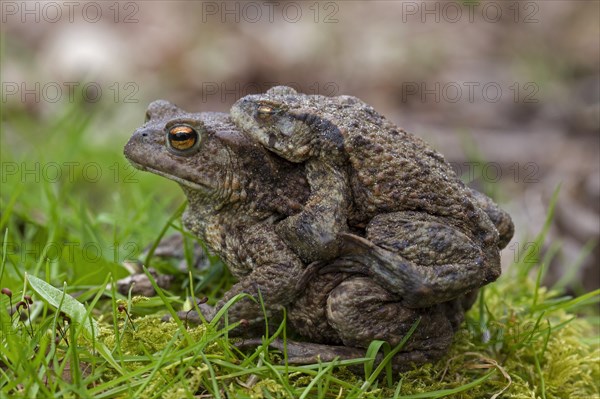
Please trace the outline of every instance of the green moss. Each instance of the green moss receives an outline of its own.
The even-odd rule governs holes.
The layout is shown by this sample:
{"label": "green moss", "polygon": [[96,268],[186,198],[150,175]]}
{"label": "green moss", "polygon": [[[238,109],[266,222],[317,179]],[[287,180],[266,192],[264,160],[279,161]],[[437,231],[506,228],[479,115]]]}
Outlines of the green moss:
{"label": "green moss", "polygon": [[[134,319],[135,330],[128,326],[119,337],[120,341],[120,347],[123,354],[143,356],[147,353],[155,353],[166,349],[174,335],[178,333],[178,327],[176,323],[172,322],[163,322],[159,316],[145,316],[143,317]],[[115,347],[117,338],[114,334],[114,328],[104,327],[100,337],[108,347]],[[188,333],[195,339],[199,339],[205,334],[206,330],[203,326],[197,326],[188,329]],[[186,343],[183,337],[179,337],[172,346],[173,350],[185,345]]]}
{"label": "green moss", "polygon": [[[196,392],[200,390],[203,378],[207,374],[209,369],[206,365],[189,369],[185,379],[181,381],[176,385],[165,391],[162,397],[166,399],[179,399],[186,396],[189,392]],[[168,381],[160,380],[153,386],[149,387],[147,394],[149,397],[152,392],[156,392],[158,386],[166,383]]]}

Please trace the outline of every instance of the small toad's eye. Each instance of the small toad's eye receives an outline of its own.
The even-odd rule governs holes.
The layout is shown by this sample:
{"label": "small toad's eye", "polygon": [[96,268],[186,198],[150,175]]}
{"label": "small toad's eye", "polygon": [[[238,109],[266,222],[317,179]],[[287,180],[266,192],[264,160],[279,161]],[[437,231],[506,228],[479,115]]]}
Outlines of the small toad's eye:
{"label": "small toad's eye", "polygon": [[277,104],[273,105],[268,103],[260,103],[256,109],[256,119],[260,121],[269,121],[274,115],[282,113],[285,110]]}
{"label": "small toad's eye", "polygon": [[271,106],[262,104],[264,105],[260,105],[257,109],[257,116],[259,119],[266,120],[270,118],[275,112],[275,108]]}
{"label": "small toad's eye", "polygon": [[186,152],[193,148],[199,140],[199,136],[198,132],[191,127],[187,125],[177,125],[172,127],[168,130],[167,139],[169,147],[177,151]]}

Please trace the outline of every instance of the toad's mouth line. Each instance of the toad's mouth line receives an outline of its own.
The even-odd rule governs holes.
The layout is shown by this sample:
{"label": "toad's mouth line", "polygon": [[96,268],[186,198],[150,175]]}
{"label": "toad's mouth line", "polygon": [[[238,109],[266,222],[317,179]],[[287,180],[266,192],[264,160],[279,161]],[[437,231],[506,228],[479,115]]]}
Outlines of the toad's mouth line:
{"label": "toad's mouth line", "polygon": [[131,164],[137,169],[153,173],[186,186],[194,190],[206,192],[209,191],[210,187],[199,183],[189,181],[162,171],[153,168],[139,163],[130,159],[128,159]]}

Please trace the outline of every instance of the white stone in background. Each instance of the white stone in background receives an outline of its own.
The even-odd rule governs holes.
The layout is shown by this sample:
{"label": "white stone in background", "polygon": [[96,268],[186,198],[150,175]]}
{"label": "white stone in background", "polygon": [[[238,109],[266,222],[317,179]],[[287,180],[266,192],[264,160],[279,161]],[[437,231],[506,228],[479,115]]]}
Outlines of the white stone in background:
{"label": "white stone in background", "polygon": [[59,32],[55,33],[53,38],[39,55],[40,60],[50,69],[50,75],[69,81],[104,79],[109,80],[114,80],[127,75],[131,61],[128,56],[123,45],[123,39],[107,25],[93,25],[88,23],[82,24],[75,23],[60,26]]}

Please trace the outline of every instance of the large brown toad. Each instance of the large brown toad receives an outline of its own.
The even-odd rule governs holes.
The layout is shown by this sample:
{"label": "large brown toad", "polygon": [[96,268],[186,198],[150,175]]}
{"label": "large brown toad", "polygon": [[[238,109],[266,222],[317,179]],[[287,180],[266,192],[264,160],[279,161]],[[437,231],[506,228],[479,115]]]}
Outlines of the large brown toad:
{"label": "large brown toad", "polygon": [[[241,135],[227,114],[212,113],[190,114],[168,102],[159,100],[150,104],[146,114],[146,123],[135,132],[125,147],[125,156],[135,167],[177,181],[188,199],[188,206],[183,216],[184,226],[198,237],[227,264],[231,272],[239,281],[224,297],[219,306],[241,292],[257,297],[259,289],[269,310],[279,310],[296,298],[296,283],[304,273],[305,265],[276,234],[273,228],[274,223],[301,210],[309,191],[301,168],[280,158],[273,156]],[[252,326],[261,325],[264,315],[260,307],[246,298],[236,303],[229,311],[230,320],[246,319]]]}
{"label": "large brown toad", "polygon": [[[358,98],[347,96],[330,97],[302,94],[289,87],[277,86],[263,94],[246,96],[235,103],[231,110],[232,119],[246,135],[269,150],[290,161],[304,164],[311,194],[302,212],[286,219],[277,226],[278,233],[305,262],[332,259],[355,252],[358,262],[352,262],[348,256],[336,262],[338,269],[367,274],[389,291],[401,296],[404,306],[421,307],[443,302],[495,280],[501,273],[499,251],[512,239],[513,227],[510,217],[487,197],[465,186],[442,156],[422,140],[400,129]],[[345,233],[357,231],[351,227],[366,227],[366,241]]]}

